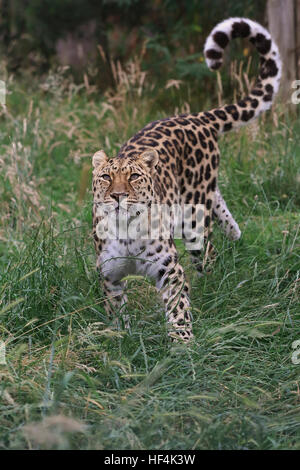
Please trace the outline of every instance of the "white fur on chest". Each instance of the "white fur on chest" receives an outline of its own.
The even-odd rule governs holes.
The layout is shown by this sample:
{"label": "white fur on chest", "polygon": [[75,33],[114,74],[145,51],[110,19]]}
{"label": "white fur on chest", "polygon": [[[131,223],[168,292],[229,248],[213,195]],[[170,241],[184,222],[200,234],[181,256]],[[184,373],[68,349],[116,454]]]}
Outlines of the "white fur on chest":
{"label": "white fur on chest", "polygon": [[147,249],[146,243],[140,240],[130,241],[130,243],[126,240],[107,240],[104,244],[97,261],[97,267],[101,268],[101,272],[105,277],[109,277],[110,281],[113,282],[120,279],[120,278],[130,274],[138,274],[141,270],[141,262],[145,257]]}

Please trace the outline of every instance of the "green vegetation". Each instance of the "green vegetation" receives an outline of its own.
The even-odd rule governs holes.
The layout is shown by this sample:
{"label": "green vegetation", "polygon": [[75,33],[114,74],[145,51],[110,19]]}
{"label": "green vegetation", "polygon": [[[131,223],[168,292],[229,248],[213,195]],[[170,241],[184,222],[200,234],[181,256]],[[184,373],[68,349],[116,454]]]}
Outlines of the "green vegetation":
{"label": "green vegetation", "polygon": [[[84,74],[88,75],[89,81],[102,89],[114,85],[114,77],[109,65],[110,61],[119,61],[123,64],[134,55],[144,50],[143,67],[158,81],[162,78],[179,78],[201,80],[207,76],[207,68],[201,61],[203,44],[213,25],[225,18],[236,16],[245,16],[264,23],[267,0],[229,0],[225,2],[206,0],[156,0],[152,1],[134,0],[42,0],[1,0],[0,33],[0,50],[6,58],[8,69],[22,78],[27,73],[40,75],[49,69],[54,64],[68,64],[72,69],[77,81],[82,81]],[[203,87],[210,89],[208,82],[202,84]]]}
{"label": "green vegetation", "polygon": [[[300,182],[300,124],[278,105],[258,122],[238,132],[226,135],[220,142],[222,151],[220,183],[223,193],[243,232],[241,240],[232,244],[215,228],[215,242],[219,255],[212,274],[198,280],[188,258],[179,242],[182,261],[191,282],[195,340],[190,346],[172,345],[168,342],[162,306],[150,282],[140,279],[130,281],[131,330],[119,329],[106,318],[103,307],[103,297],[97,279],[91,229],[91,155],[100,148],[114,156],[122,143],[149,121],[186,109],[189,101],[192,112],[212,107],[218,103],[186,82],[166,88],[157,86],[144,75],[137,60],[118,78],[116,89],[101,96],[91,85],[75,85],[62,71],[26,85],[11,81],[8,86],[7,106],[0,115],[0,192],[1,201],[0,253],[1,257],[0,318],[1,338],[6,344],[6,364],[0,365],[0,448],[153,449],[300,449],[300,418],[299,365],[292,363],[292,342],[300,339],[300,255],[299,232]],[[212,88],[217,81],[211,74]]]}

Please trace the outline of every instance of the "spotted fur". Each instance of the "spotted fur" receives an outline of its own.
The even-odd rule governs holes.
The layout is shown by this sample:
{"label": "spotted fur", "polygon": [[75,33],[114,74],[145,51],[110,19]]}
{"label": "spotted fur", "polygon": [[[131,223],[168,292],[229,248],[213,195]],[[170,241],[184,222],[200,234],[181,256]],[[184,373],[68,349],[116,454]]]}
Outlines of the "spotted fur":
{"label": "spotted fur", "polygon": [[241,232],[237,223],[230,212],[228,208],[226,203],[223,198],[218,187],[217,186],[215,197],[213,209],[213,217],[216,218],[221,228],[227,237],[232,240],[237,240],[241,237]]}
{"label": "spotted fur", "polygon": [[[171,337],[188,341],[192,336],[192,320],[190,310],[189,289],[182,267],[179,262],[173,238],[142,240],[127,239],[107,240],[99,238],[96,227],[103,222],[96,209],[100,203],[113,204],[117,211],[122,209],[121,199],[125,198],[130,207],[136,202],[145,204],[148,209],[153,203],[176,204],[191,204],[195,207],[199,204],[204,204],[204,232],[206,245],[202,251],[191,251],[192,258],[200,274],[214,256],[210,239],[213,217],[217,218],[226,235],[233,239],[239,238],[240,231],[218,189],[217,180],[220,155],[217,140],[219,134],[241,126],[251,121],[271,106],[274,97],[278,90],[281,72],[281,64],[278,49],[268,32],[258,24],[246,18],[231,18],[217,25],[207,39],[204,51],[208,66],[215,71],[222,65],[224,50],[231,40],[238,37],[247,38],[254,44],[260,56],[260,70],[255,86],[248,95],[236,103],[222,106],[206,112],[179,115],[151,122],[124,144],[115,158],[109,160],[102,150],[93,156],[93,191],[94,195],[93,230],[99,272],[103,282],[107,313],[112,315],[124,308],[127,301],[124,291],[124,275],[138,273],[154,278],[163,299]],[[187,233],[185,242],[192,241]]]}

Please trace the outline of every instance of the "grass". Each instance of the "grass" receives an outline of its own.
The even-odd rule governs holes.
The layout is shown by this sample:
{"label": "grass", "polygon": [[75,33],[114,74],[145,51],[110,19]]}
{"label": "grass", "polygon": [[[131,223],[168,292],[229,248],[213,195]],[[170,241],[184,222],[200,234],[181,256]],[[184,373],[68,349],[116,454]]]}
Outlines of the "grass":
{"label": "grass", "polygon": [[[112,156],[124,141],[148,122],[186,107],[185,96],[193,93],[189,85],[158,91],[146,80],[140,85],[138,69],[129,82],[120,79],[115,92],[102,97],[86,86],[82,91],[62,79],[50,87],[26,86],[14,82],[10,84],[6,110],[0,115],[1,183],[1,206],[0,251],[1,259],[0,318],[1,338],[6,344],[6,364],[0,365],[0,449],[44,449],[300,449],[300,414],[299,365],[292,363],[292,342],[300,339],[300,254],[299,231],[300,183],[300,124],[278,105],[270,115],[255,125],[224,137],[220,143],[222,151],[220,183],[223,193],[243,232],[241,240],[231,244],[215,227],[215,242],[219,255],[212,274],[198,280],[182,245],[178,243],[181,259],[191,283],[195,341],[189,346],[173,346],[168,342],[164,317],[152,284],[145,280],[130,280],[131,330],[118,329],[105,317],[102,294],[95,270],[95,258],[91,234],[91,155],[101,147]],[[217,102],[203,103],[196,91],[192,111],[214,106]],[[159,95],[159,106],[155,101],[156,91]]]}

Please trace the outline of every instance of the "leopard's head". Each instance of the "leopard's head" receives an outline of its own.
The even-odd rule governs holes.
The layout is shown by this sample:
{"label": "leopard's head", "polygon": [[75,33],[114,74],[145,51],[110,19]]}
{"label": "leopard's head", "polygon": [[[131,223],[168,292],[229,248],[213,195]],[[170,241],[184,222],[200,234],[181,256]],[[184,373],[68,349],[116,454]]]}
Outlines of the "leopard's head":
{"label": "leopard's head", "polygon": [[103,150],[96,152],[93,157],[93,195],[95,204],[106,204],[118,209],[125,203],[129,207],[134,204],[146,204],[150,206],[155,197],[154,181],[155,177],[155,168],[158,162],[159,157],[156,150],[150,149],[146,150],[136,157],[118,157],[109,159]]}

